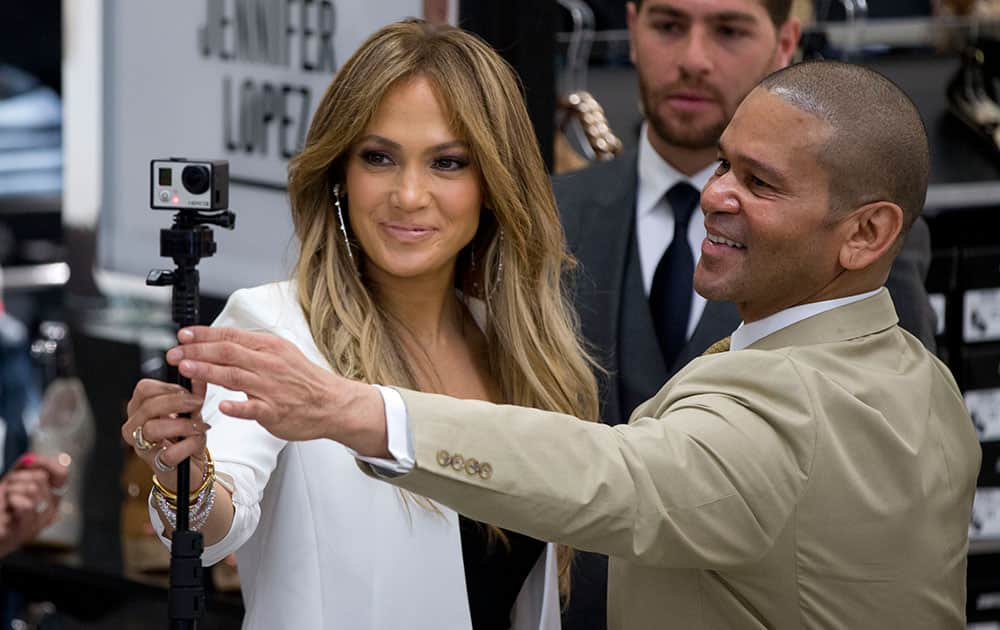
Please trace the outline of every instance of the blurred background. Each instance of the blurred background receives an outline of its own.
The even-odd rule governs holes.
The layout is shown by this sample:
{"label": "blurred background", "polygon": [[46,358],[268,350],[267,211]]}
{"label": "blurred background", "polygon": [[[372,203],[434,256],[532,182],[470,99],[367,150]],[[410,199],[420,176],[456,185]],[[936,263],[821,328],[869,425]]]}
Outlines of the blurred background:
{"label": "blurred background", "polygon": [[[141,376],[167,377],[161,354],[173,343],[168,289],[144,285],[148,270],[173,265],[158,256],[159,230],[170,226],[171,213],[149,210],[150,159],[174,156],[229,159],[236,230],[216,230],[219,254],[203,262],[202,322],[211,322],[231,290],[287,277],[295,254],[283,184],[288,158],[299,147],[314,106],[336,68],[368,34],[389,22],[412,14],[459,24],[493,43],[519,72],[539,140],[551,172],[567,172],[634,147],[641,121],[635,73],[630,64],[624,0],[416,0],[315,2],[304,19],[320,21],[320,11],[332,11],[335,26],[287,64],[229,58],[234,3],[142,0],[39,0],[0,3],[0,397],[4,470],[25,450],[71,456],[74,476],[59,521],[28,546],[0,560],[0,587],[10,628],[144,628],[165,613],[167,552],[152,535],[146,513],[149,477],[119,437],[125,402]],[[982,440],[984,459],[970,533],[968,627],[1000,629],[1000,134],[1000,84],[1000,2],[990,0],[802,0],[793,9],[805,24],[799,56],[843,59],[877,68],[901,85],[918,104],[931,137],[932,173],[925,214],[932,231],[934,259],[927,283],[938,318],[938,351],[959,382]],[[205,627],[240,627],[239,569],[229,561],[208,572],[209,611]],[[224,12],[213,28],[212,6]]]}

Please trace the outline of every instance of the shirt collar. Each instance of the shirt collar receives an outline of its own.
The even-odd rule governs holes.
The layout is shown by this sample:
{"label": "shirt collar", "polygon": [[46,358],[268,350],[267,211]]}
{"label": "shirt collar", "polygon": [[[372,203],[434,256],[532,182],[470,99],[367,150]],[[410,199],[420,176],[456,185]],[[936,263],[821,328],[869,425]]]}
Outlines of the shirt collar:
{"label": "shirt collar", "polygon": [[638,155],[638,179],[637,206],[638,216],[654,211],[668,190],[681,181],[687,181],[701,192],[717,167],[714,162],[704,169],[689,177],[679,171],[661,157],[653,147],[648,138],[648,123],[643,122],[640,132]]}
{"label": "shirt collar", "polygon": [[730,350],[734,351],[743,349],[771,334],[800,321],[838,307],[862,300],[876,295],[882,288],[873,291],[840,298],[799,305],[785,309],[765,318],[748,324],[743,322],[732,334]]}

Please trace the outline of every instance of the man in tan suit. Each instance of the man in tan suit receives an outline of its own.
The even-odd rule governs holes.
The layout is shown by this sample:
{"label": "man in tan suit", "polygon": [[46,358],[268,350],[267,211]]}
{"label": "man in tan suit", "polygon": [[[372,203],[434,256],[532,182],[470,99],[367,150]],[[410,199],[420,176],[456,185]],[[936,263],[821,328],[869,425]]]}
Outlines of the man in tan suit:
{"label": "man in tan suit", "polygon": [[[355,450],[389,482],[432,498],[478,520],[609,555],[609,627],[640,630],[655,628],[884,628],[893,623],[936,630],[964,627],[967,526],[981,453],[961,396],[948,370],[911,335],[899,328],[891,300],[882,285],[904,234],[923,206],[928,170],[927,137],[913,104],[889,80],[857,66],[824,62],[797,65],[767,77],[742,103],[720,140],[720,165],[702,193],[707,235],[695,276],[695,286],[706,298],[736,301],[744,321],[723,351],[694,360],[632,414],[629,424],[610,427],[553,413],[359,385],[311,365],[281,339],[244,331],[196,328],[180,332],[183,345],[167,355],[187,376],[246,391],[251,400],[226,407],[229,414],[253,419],[284,439],[334,438]],[[305,402],[275,375],[293,374],[319,397]]]}

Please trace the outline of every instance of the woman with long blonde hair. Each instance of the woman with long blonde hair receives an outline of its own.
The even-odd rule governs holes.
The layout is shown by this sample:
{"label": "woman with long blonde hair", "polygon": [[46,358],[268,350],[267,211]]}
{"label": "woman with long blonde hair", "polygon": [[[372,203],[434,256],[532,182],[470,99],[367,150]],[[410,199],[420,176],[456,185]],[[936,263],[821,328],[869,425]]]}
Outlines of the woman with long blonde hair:
{"label": "woman with long blonde hair", "polygon": [[[375,384],[400,386],[455,396],[531,406],[593,419],[597,414],[596,384],[561,283],[569,258],[547,176],[518,85],[510,68],[481,40],[458,29],[408,20],[385,27],[366,41],[338,72],[315,113],[305,146],[289,167],[289,196],[300,253],[292,281],[235,292],[216,324],[252,331],[259,343],[254,360],[270,385],[295,394],[297,416],[304,426],[322,414],[323,380],[332,372]],[[222,413],[247,395],[211,386],[203,399],[166,383],[144,379],[136,387],[121,434],[156,474],[149,510],[154,526],[168,535],[176,520],[176,463],[191,456],[191,522],[204,533],[206,565],[236,551],[247,612],[243,627],[378,628],[559,628],[559,595],[568,596],[570,551],[469,520],[417,496],[399,493],[361,473],[351,452],[324,437],[319,419],[308,441],[288,442],[268,433],[261,420],[272,411],[251,395],[248,400],[260,411],[257,424]],[[453,454],[448,465],[486,479],[490,466]],[[248,393],[263,377],[246,375]],[[196,412],[193,421],[176,418],[180,412]]]}

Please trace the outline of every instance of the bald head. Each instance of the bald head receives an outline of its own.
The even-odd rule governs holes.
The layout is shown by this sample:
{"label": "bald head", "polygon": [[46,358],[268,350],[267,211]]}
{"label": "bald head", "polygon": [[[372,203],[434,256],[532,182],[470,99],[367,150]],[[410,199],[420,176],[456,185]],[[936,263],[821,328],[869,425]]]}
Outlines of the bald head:
{"label": "bald head", "polygon": [[889,201],[903,209],[903,233],[920,214],[924,205],[929,173],[929,151],[926,131],[915,105],[894,83],[880,74],[861,66],[829,61],[817,61],[793,65],[769,75],[758,86],[797,107],[826,121],[832,129],[829,139],[820,150],[818,158],[829,178],[830,205],[833,212],[839,214],[876,201]]}

